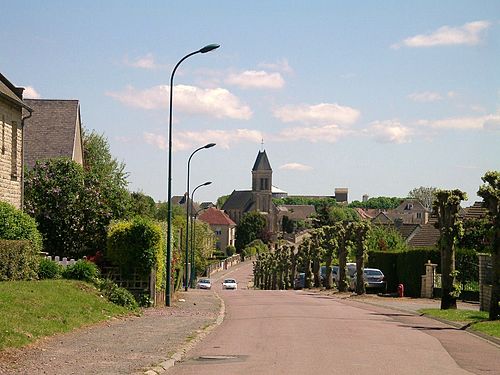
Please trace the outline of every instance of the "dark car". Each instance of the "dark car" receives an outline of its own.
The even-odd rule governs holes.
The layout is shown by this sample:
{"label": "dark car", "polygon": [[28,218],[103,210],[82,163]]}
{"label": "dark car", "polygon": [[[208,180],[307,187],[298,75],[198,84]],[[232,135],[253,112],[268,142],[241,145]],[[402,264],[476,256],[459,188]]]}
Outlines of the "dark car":
{"label": "dark car", "polygon": [[294,289],[301,289],[305,287],[305,273],[300,273],[295,277],[294,282]]}

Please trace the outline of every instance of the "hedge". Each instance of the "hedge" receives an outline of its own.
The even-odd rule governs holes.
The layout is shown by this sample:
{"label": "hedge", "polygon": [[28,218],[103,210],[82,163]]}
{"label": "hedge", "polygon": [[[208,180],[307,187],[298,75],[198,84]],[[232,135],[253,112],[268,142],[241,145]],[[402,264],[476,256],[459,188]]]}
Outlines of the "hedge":
{"label": "hedge", "polygon": [[[437,265],[436,273],[440,273],[440,252],[435,248],[422,248],[398,252],[388,252],[372,251],[368,252],[368,260],[367,267],[377,268],[383,271],[386,278],[388,286],[388,291],[396,291],[399,283],[404,284],[405,291],[405,295],[413,297],[419,297],[421,292],[421,276],[425,274],[425,264],[428,260]],[[478,281],[478,257],[476,251],[469,249],[456,249],[455,256],[455,263],[457,271],[459,271],[457,279],[461,282],[474,281]]]}
{"label": "hedge", "polygon": [[34,219],[27,214],[17,209],[9,203],[3,202],[0,201],[0,239],[9,240],[27,240],[31,242],[35,250],[39,252],[42,248],[42,237],[37,228],[37,225]]}
{"label": "hedge", "polygon": [[22,240],[0,240],[0,281],[15,280],[28,280],[37,278],[37,273],[39,260],[38,251],[30,241]]}

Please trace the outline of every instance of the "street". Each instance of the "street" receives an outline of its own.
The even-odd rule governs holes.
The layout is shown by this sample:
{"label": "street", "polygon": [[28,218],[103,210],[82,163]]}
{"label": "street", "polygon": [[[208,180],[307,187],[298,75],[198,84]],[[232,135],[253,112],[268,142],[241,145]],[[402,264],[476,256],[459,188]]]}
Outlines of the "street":
{"label": "street", "polygon": [[214,280],[214,287],[226,304],[226,316],[224,322],[173,367],[167,374],[312,374],[316,373],[343,374],[500,374],[500,348],[468,333],[424,317],[352,301],[344,301],[334,297],[305,291],[264,291],[248,289],[247,285],[251,278],[251,262],[225,274],[238,280],[238,290],[220,290],[221,278]]}

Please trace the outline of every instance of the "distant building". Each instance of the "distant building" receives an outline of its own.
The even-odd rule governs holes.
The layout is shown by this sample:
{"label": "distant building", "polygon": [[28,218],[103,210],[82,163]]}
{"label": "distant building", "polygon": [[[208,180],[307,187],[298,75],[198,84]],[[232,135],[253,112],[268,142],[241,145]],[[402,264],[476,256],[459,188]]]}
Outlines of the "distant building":
{"label": "distant building", "polygon": [[216,239],[215,243],[215,247],[219,250],[225,252],[227,247],[235,245],[235,233],[236,223],[226,214],[221,210],[214,207],[210,207],[202,212],[199,216],[199,220],[207,223],[213,231]]}
{"label": "distant building", "polygon": [[267,230],[271,233],[275,233],[277,229],[277,209],[272,200],[272,169],[265,151],[259,151],[252,170],[252,190],[233,191],[224,204],[222,208],[237,225],[245,213],[256,211],[266,215],[266,220]]}
{"label": "distant building", "polygon": [[[0,180],[0,200],[11,204],[19,209],[22,207],[23,193],[23,172],[24,168],[23,157],[24,122],[31,115],[32,109],[23,101],[22,94],[24,89],[19,87],[15,87],[7,78],[0,74]],[[23,109],[30,113],[23,117]]]}
{"label": "distant building", "polygon": [[341,203],[347,203],[348,201],[348,188],[335,188],[335,198],[336,202]]}

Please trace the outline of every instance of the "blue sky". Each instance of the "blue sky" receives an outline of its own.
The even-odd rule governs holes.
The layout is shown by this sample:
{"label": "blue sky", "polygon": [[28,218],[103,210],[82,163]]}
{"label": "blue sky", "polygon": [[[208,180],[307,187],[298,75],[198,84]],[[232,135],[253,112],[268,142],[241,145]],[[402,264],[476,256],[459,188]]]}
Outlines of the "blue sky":
{"label": "blue sky", "polygon": [[195,200],[212,201],[234,189],[248,189],[251,185],[251,168],[263,141],[273,170],[273,184],[291,194],[332,195],[336,187],[349,187],[349,200],[360,199],[365,193],[371,196],[404,196],[414,187],[460,188],[469,194],[470,202],[477,200],[476,194],[485,170],[500,170],[500,1],[374,1],[356,2],[322,1],[220,1],[209,2],[135,1],[18,1],[2,4],[0,71],[17,86],[26,87],[25,96],[52,99],[80,99],[83,125],[107,136],[113,155],[127,165],[131,190],[140,190],[158,200],[167,199],[167,152],[169,79],[173,66],[186,54],[213,42],[222,45],[217,51],[193,56],[183,63],[176,74],[174,86],[173,195],[181,195],[186,189],[186,162],[192,150],[212,141],[218,146],[195,154],[191,164],[191,187],[209,180],[214,183],[197,191]]}

